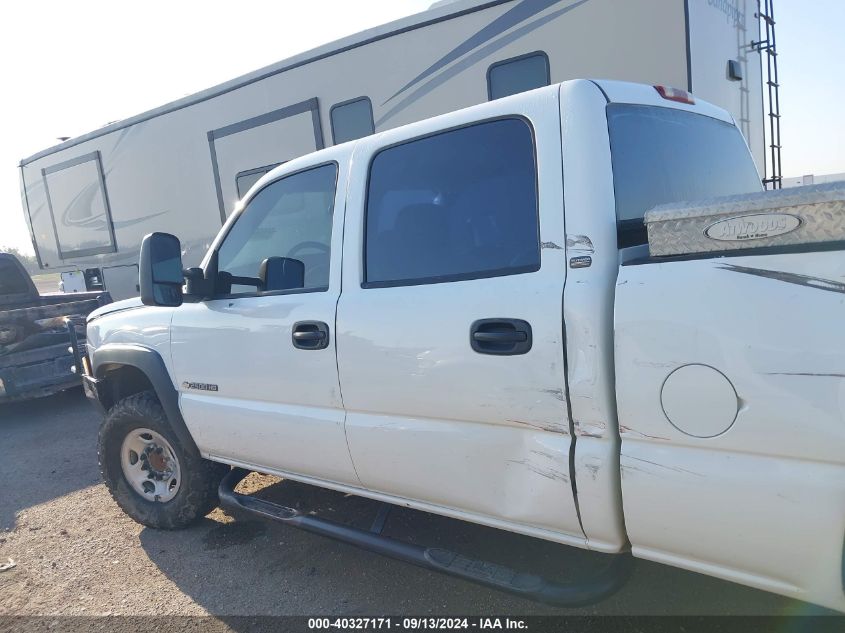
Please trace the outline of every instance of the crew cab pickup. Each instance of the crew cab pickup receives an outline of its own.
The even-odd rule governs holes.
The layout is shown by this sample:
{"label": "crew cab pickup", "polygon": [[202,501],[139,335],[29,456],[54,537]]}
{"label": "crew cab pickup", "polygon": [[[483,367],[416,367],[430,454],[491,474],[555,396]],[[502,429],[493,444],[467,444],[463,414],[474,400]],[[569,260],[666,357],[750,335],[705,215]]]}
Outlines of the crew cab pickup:
{"label": "crew cab pickup", "polygon": [[80,376],[73,371],[75,364],[75,352],[84,354],[85,328],[85,317],[94,310],[110,302],[109,293],[79,293],[70,298],[66,295],[40,295],[27,271],[13,254],[0,253],[0,403],[48,395],[80,384]]}
{"label": "crew cab pickup", "polygon": [[[218,504],[274,519],[498,588],[566,606],[607,596],[634,557],[665,563],[844,611],[843,548],[845,533],[845,270],[842,189],[820,189],[811,194],[765,193],[742,134],[728,113],[676,89],[580,79],[498,100],[318,151],[275,168],[251,189],[217,235],[200,268],[182,271],[179,239],[163,233],[147,236],[141,252],[141,301],[108,305],[89,316],[85,389],[107,412],[100,436],[101,471],[118,504],[148,527],[180,528]],[[611,555],[609,567],[577,583],[563,584],[452,552],[397,542],[378,533],[345,526],[235,492],[234,486],[249,471],[258,471]]]}

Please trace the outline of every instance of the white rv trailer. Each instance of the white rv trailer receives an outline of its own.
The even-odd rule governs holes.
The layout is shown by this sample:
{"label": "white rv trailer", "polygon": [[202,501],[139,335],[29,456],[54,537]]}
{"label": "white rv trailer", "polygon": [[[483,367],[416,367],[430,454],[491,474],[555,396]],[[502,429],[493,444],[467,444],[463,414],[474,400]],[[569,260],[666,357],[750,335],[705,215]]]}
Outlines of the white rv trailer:
{"label": "white rv trailer", "polygon": [[427,11],[352,36],[73,139],[20,161],[23,206],[41,268],[63,271],[85,270],[89,288],[109,290],[114,299],[137,295],[137,261],[141,239],[153,230],[174,233],[182,239],[186,266],[197,265],[209,243],[249,187],[275,165],[317,149],[502,96],[577,77],[596,77],[666,85],[686,90],[731,112],[745,135],[761,173],[765,173],[763,80],[760,55],[752,44],[759,39],[758,0],[461,0],[436,4]]}

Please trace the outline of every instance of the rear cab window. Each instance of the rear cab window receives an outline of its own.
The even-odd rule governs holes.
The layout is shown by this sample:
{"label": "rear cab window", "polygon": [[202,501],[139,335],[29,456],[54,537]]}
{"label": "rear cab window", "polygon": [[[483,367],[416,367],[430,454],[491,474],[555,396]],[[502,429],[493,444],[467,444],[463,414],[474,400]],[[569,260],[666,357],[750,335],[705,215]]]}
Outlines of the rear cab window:
{"label": "rear cab window", "polygon": [[371,162],[366,206],[364,287],[383,287],[445,282],[516,274],[539,270],[540,254],[536,163],[532,128],[522,118],[506,118],[479,123],[413,140],[381,150]]}
{"label": "rear cab window", "polygon": [[708,116],[673,108],[626,104],[611,104],[606,107],[610,139],[618,231],[618,246],[622,248],[648,243],[643,218],[645,212],[661,204],[762,191],[762,183],[745,141],[740,132],[734,125]]}

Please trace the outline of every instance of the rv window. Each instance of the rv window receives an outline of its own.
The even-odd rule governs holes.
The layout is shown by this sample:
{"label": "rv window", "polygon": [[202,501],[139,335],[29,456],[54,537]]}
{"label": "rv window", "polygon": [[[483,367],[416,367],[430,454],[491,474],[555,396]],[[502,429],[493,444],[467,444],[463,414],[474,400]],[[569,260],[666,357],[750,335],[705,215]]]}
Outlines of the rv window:
{"label": "rv window", "polygon": [[376,155],[371,165],[366,208],[365,287],[400,286],[509,275],[539,270],[540,260],[535,156],[531,129],[523,119],[503,119],[462,128],[409,142],[383,150]]}
{"label": "rv window", "polygon": [[[330,249],[337,170],[336,164],[328,164],[290,175],[266,186],[250,201],[225,238],[218,251],[218,269],[238,277],[258,277],[260,264],[269,257],[288,257],[302,261],[305,267],[305,290],[327,290],[329,282]],[[256,293],[256,288],[251,286],[233,286],[232,294]]]}
{"label": "rv window", "polygon": [[550,73],[548,57],[544,52],[538,52],[502,61],[491,65],[488,71],[488,98],[492,100],[545,86],[550,85]]}
{"label": "rv window", "polygon": [[370,100],[366,96],[335,105],[331,108],[330,115],[334,143],[337,144],[360,138],[374,133],[374,127],[372,107]]}
{"label": "rv window", "polygon": [[241,199],[260,178],[282,163],[276,163],[274,164],[260,167],[240,172],[236,175],[236,186],[238,198]]}

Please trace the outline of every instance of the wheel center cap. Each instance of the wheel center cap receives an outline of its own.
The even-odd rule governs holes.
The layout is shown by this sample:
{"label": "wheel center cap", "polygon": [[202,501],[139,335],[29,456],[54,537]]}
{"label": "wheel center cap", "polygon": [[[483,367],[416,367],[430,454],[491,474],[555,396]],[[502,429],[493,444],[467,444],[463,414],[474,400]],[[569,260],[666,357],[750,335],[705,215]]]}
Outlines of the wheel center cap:
{"label": "wheel center cap", "polygon": [[148,462],[153,471],[157,473],[162,473],[169,470],[169,460],[165,457],[161,448],[157,447],[147,451]]}

